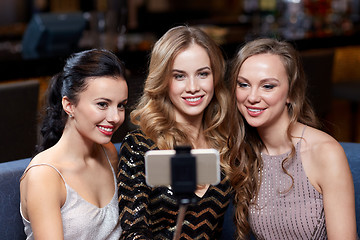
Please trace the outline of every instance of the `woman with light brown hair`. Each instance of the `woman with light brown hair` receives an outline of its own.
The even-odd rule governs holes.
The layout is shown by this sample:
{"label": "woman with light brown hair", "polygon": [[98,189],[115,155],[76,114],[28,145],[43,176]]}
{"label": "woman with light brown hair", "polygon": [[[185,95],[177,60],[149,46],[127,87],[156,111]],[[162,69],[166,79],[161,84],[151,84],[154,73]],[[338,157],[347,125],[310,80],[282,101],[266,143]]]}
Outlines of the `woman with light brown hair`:
{"label": "woman with light brown hair", "polygon": [[230,165],[229,177],[235,192],[235,215],[238,239],[247,239],[251,230],[257,239],[356,239],[356,228],[354,190],[351,173],[344,151],[339,143],[329,135],[317,129],[317,119],[306,97],[306,81],[299,55],[292,45],[286,42],[268,38],[251,41],[244,45],[233,60],[231,71],[231,124],[228,142]]}
{"label": "woman with light brown hair", "polygon": [[[118,178],[119,186],[119,196],[120,218],[123,231],[121,239],[133,239],[137,237],[144,239],[171,239],[174,235],[179,207],[172,188],[168,187],[149,187],[145,181],[144,156],[147,151],[157,149],[163,150],[172,149],[177,145],[189,145],[193,148],[213,148],[218,150],[222,159],[227,137],[227,120],[228,93],[224,84],[225,64],[222,52],[212,39],[197,27],[179,26],[168,30],[156,43],[152,51],[149,67],[149,72],[145,83],[144,92],[136,108],[131,114],[131,118],[134,124],[138,125],[139,129],[129,134],[124,138],[120,152],[120,161]],[[231,189],[228,181],[223,173],[219,185],[209,185],[199,186],[194,194],[197,202],[188,206],[182,228],[181,238],[192,239],[216,239],[220,237],[224,215],[230,200]]]}

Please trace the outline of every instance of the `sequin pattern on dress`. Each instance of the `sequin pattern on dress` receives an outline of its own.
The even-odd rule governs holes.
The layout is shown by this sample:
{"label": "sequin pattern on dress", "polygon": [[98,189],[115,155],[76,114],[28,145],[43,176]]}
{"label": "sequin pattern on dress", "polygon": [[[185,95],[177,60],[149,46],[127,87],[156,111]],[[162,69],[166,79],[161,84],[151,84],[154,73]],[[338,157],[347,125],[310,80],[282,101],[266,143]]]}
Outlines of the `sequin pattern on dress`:
{"label": "sequin pattern on dress", "polygon": [[[135,131],[124,138],[120,152],[120,159],[118,179],[119,193],[119,207],[121,224],[123,231],[120,239],[172,239],[175,229],[179,206],[170,187],[150,187],[146,185],[145,178],[144,155],[147,150],[158,149],[152,140],[148,138],[140,131]],[[229,181],[225,179],[222,173],[221,182],[215,186],[210,186],[202,198],[197,198],[197,204],[188,206],[184,221],[182,228],[181,239],[219,239],[221,233],[224,215],[229,203],[231,196],[231,189]]]}
{"label": "sequin pattern on dress", "polygon": [[249,217],[249,222],[252,230],[257,239],[317,239],[315,240],[327,239],[323,203],[322,195],[310,183],[304,171],[300,154],[301,140],[295,146],[296,152],[294,157],[286,163],[286,168],[294,179],[294,184],[291,188],[292,182],[291,177],[284,173],[281,166],[282,161],[289,155],[289,153],[273,156],[262,154],[264,166],[260,174],[262,181],[259,191],[258,198],[253,200],[254,204],[250,206]]}

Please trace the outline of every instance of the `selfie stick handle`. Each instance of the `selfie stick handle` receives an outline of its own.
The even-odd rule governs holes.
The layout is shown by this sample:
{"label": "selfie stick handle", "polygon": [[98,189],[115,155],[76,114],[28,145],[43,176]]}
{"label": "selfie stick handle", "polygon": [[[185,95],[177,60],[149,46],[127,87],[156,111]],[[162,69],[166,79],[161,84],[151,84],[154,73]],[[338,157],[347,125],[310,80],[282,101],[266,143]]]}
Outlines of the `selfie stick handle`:
{"label": "selfie stick handle", "polygon": [[180,239],[181,232],[182,226],[184,219],[187,207],[187,205],[185,205],[181,204],[179,208],[179,214],[177,220],[177,222],[174,235],[173,238],[173,240],[177,240]]}
{"label": "selfie stick handle", "polygon": [[176,227],[174,235],[173,240],[179,240],[183,223],[188,204],[197,201],[194,197],[194,193],[196,189],[196,157],[191,154],[191,146],[175,146],[176,153],[171,159],[172,187],[174,192],[178,199],[179,205],[179,209]]}

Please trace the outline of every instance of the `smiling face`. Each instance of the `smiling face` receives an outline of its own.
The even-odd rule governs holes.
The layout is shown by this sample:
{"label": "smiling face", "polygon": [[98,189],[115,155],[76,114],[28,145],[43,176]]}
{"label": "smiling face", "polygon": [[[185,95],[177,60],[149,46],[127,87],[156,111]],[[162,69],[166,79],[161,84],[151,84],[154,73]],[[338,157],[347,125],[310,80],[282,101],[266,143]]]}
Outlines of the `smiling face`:
{"label": "smiling face", "polygon": [[279,56],[270,54],[258,54],[250,57],[243,62],[238,75],[236,92],[237,106],[240,112],[251,126],[259,128],[263,128],[277,125],[275,124],[289,123],[289,118],[286,104],[288,102],[288,92],[289,86],[287,73]]}
{"label": "smiling face", "polygon": [[195,119],[202,119],[204,111],[210,102],[214,94],[214,83],[210,60],[208,55],[205,49],[196,44],[193,44],[178,54],[175,59],[172,68],[172,75],[169,84],[169,97],[175,108],[175,118],[177,122],[189,122]]}
{"label": "smiling face", "polygon": [[76,105],[69,104],[67,106],[74,119],[70,119],[81,136],[89,139],[97,143],[102,144],[109,142],[113,134],[123,122],[125,117],[125,105],[127,102],[128,94],[128,90],[126,82],[123,78],[119,77],[116,78],[112,77],[95,77],[97,78],[88,79],[88,84],[86,89],[78,95],[79,100]]}

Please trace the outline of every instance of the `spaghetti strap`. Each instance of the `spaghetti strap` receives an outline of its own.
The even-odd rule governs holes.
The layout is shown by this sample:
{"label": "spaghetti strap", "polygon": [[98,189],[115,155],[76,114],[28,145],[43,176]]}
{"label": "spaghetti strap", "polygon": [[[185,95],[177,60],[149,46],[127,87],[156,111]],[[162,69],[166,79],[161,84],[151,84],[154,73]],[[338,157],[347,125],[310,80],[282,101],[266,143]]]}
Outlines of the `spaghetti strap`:
{"label": "spaghetti strap", "polygon": [[305,125],[302,132],[301,138],[303,138],[304,133],[307,126],[308,125]]}
{"label": "spaghetti strap", "polygon": [[48,166],[52,168],[56,171],[58,172],[58,173],[61,177],[64,182],[65,183],[66,183],[65,179],[61,173],[57,168],[50,164],[44,163],[38,163],[40,164],[35,164],[28,167],[24,172],[20,179],[20,181],[24,178],[26,174],[31,168],[39,166]]}
{"label": "spaghetti strap", "polygon": [[[38,163],[40,164],[35,164],[30,166],[25,170],[20,179],[20,181],[25,177],[27,172],[32,168],[38,166],[48,166],[52,168],[56,171],[57,171],[59,175],[60,175],[64,182],[65,183],[66,183],[65,179],[61,173],[57,168],[50,164],[44,163]],[[101,145],[102,148],[104,152],[110,166],[113,174],[115,177],[115,172],[110,161],[107,153],[104,147]]]}
{"label": "spaghetti strap", "polygon": [[100,145],[102,148],[104,152],[110,166],[113,173],[114,176],[115,174],[115,172],[113,168],[107,153],[105,149],[102,145]]}
{"label": "spaghetti strap", "polygon": [[305,125],[302,131],[301,138],[300,136],[300,141],[298,141],[298,145],[297,143],[296,148],[298,147],[299,150],[301,147],[301,142],[302,142],[305,130],[307,127],[307,125]]}
{"label": "spaghetti strap", "polygon": [[105,154],[111,169],[113,176],[113,178],[115,190],[114,194],[118,193],[117,192],[117,180],[115,170],[114,170],[109,158],[105,148],[101,145],[100,145],[102,148]]}

